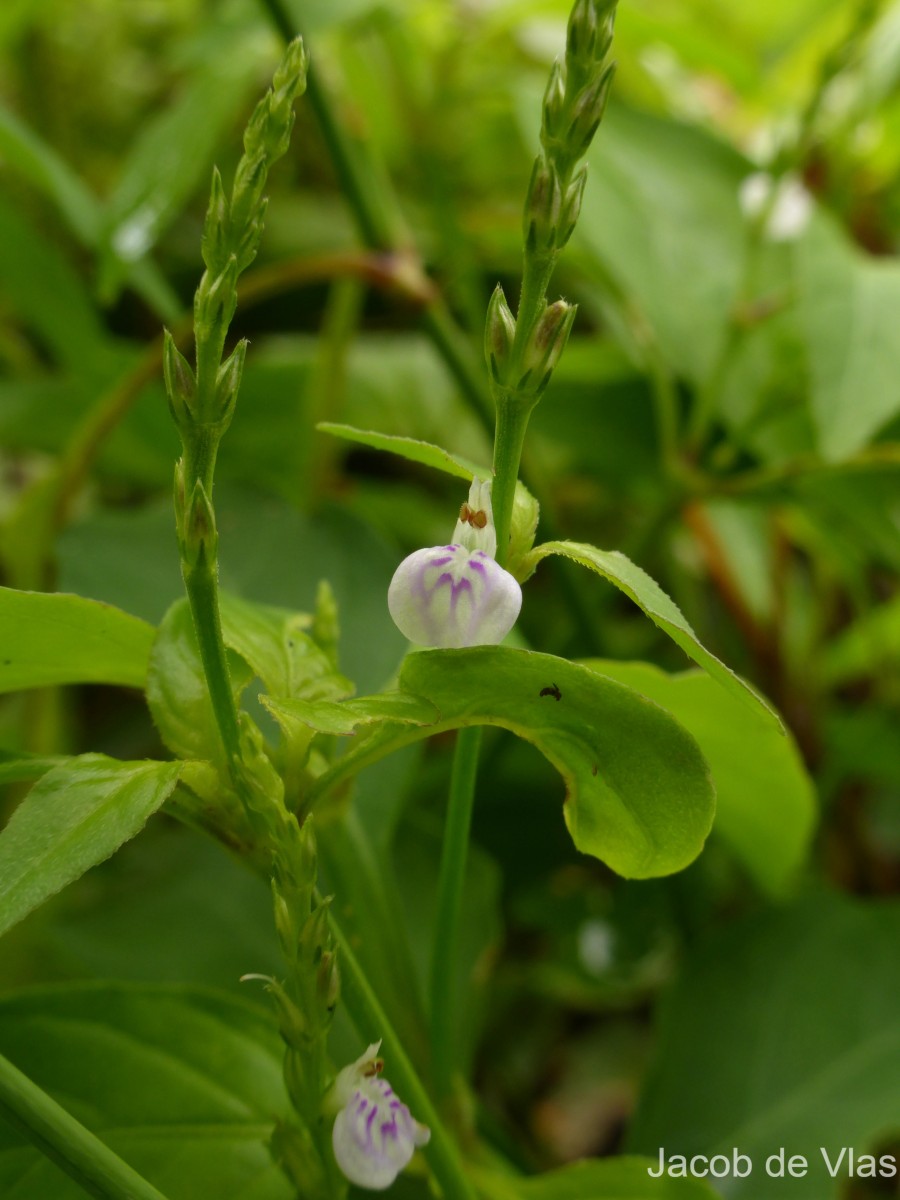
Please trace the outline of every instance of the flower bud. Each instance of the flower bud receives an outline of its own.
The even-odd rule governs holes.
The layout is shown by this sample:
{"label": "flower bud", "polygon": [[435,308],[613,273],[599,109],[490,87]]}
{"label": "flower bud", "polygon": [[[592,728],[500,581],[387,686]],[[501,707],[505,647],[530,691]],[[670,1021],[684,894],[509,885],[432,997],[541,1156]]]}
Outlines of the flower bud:
{"label": "flower bud", "polygon": [[300,933],[299,944],[299,949],[304,962],[314,966],[319,964],[326,949],[330,942],[330,932],[328,920],[328,911],[331,900],[326,900],[314,909],[304,923]]}
{"label": "flower bud", "polygon": [[567,56],[583,65],[602,60],[612,43],[616,6],[616,0],[577,0],[570,14],[567,35]]}
{"label": "flower bud", "polygon": [[573,120],[567,136],[567,146],[575,158],[580,158],[586,153],[601,121],[605,111],[615,71],[615,63],[611,63],[583,89],[576,99],[573,109]]}
{"label": "flower bud", "polygon": [[509,362],[515,336],[516,323],[505,297],[502,286],[498,283],[490,299],[487,311],[485,331],[485,355],[492,378],[501,384],[505,379],[505,369]]}
{"label": "flower bud", "polygon": [[561,299],[547,306],[535,326],[522,359],[526,370],[519,384],[519,388],[538,395],[543,391],[565,348],[578,307]]}
{"label": "flower bud", "polygon": [[210,278],[204,275],[195,297],[194,316],[199,346],[201,339],[201,335],[210,336],[217,330],[226,330],[234,314],[236,303],[236,283],[238,272],[237,258],[231,254],[221,272]]}
{"label": "flower bud", "polygon": [[317,997],[325,1013],[330,1016],[336,1008],[340,995],[340,976],[336,952],[327,950],[323,955],[316,973],[316,987]]}
{"label": "flower bud", "polygon": [[535,160],[526,201],[524,219],[524,233],[527,249],[549,250],[556,245],[563,199],[559,176],[555,163],[540,154]]}
{"label": "flower bud", "polygon": [[557,236],[556,247],[560,249],[565,246],[573,232],[579,216],[587,177],[587,167],[585,164],[567,187],[562,206]]}
{"label": "flower bud", "polygon": [[202,257],[209,270],[215,274],[219,273],[224,267],[227,261],[227,246],[230,215],[228,202],[219,170],[214,166],[209,200],[201,242]]}
{"label": "flower bud", "polygon": [[217,533],[214,510],[201,480],[197,480],[186,506],[182,532],[182,554],[185,563],[194,567],[204,554],[208,562],[215,561],[217,545]]}
{"label": "flower bud", "polygon": [[216,420],[222,422],[224,429],[230,423],[234,410],[241,379],[248,343],[246,339],[241,339],[229,357],[219,368],[216,377]]}
{"label": "flower bud", "polygon": [[565,77],[563,67],[559,60],[556,60],[552,67],[543,100],[542,113],[542,140],[558,140],[563,136],[565,115]]}
{"label": "flower bud", "polygon": [[412,1118],[408,1108],[396,1095],[387,1080],[381,1077],[382,1061],[377,1057],[380,1043],[371,1046],[356,1062],[339,1073],[326,1103],[339,1108],[332,1131],[332,1143],[337,1164],[348,1180],[359,1187],[370,1190],[385,1190],[393,1184],[398,1174],[410,1161],[417,1147],[424,1145],[430,1140],[430,1130]]}
{"label": "flower bud", "polygon": [[196,381],[194,373],[187,359],[178,349],[169,330],[164,329],[163,366],[166,391],[170,409],[177,426],[181,429],[193,422],[193,406],[196,395]]}

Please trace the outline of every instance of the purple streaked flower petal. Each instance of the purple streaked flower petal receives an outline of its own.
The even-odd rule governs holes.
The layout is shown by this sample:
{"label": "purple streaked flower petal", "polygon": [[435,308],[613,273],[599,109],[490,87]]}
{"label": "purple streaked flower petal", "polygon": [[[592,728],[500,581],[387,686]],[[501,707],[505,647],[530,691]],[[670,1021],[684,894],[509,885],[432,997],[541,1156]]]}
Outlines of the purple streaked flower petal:
{"label": "purple streaked flower petal", "polygon": [[450,648],[499,644],[514,625],[521,607],[522,595],[518,582],[483,550],[471,550],[462,545],[423,548],[405,558],[395,573],[388,592],[388,605],[393,619],[402,633],[412,642],[424,646]]}
{"label": "purple streaked flower petal", "polygon": [[343,1105],[335,1118],[332,1134],[332,1143],[337,1164],[348,1180],[358,1186],[370,1190],[386,1190],[410,1161],[417,1147],[427,1144],[431,1132],[412,1118],[408,1108],[395,1095],[389,1083],[377,1074],[381,1066],[375,1045],[355,1063],[340,1072],[333,1090],[335,1101]]}

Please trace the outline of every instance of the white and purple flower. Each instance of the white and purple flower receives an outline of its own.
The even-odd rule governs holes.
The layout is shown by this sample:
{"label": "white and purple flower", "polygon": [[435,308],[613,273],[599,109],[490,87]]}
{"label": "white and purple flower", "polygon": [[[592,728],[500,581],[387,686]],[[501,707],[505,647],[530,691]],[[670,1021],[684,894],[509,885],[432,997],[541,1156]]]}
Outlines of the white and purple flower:
{"label": "white and purple flower", "polygon": [[349,1181],[367,1190],[386,1190],[410,1161],[417,1147],[425,1145],[430,1137],[430,1130],[412,1118],[408,1108],[396,1095],[388,1082],[380,1074],[383,1064],[378,1055],[380,1042],[369,1047],[359,1060],[339,1072],[331,1094],[332,1105],[340,1106],[333,1128],[332,1143],[338,1166]]}
{"label": "white and purple flower", "polygon": [[471,486],[468,502],[462,506],[451,544],[417,550],[403,560],[394,575],[388,591],[388,606],[395,624],[410,641],[422,646],[452,648],[498,644],[509,633],[519,614],[522,600],[521,588],[515,578],[495,561],[496,539],[490,497],[491,482],[475,479]]}

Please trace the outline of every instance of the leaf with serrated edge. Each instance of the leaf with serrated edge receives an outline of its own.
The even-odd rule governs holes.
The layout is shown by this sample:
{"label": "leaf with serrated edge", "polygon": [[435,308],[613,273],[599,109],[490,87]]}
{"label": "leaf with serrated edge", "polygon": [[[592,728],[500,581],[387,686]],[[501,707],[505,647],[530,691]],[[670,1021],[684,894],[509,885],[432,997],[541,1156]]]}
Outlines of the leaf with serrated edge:
{"label": "leaf with serrated edge", "polygon": [[691,658],[729,691],[740,699],[762,719],[782,730],[779,716],[754,689],[704,647],[678,607],[649,575],[619,551],[604,551],[587,544],[564,541],[542,543],[533,549],[527,560],[531,572],[543,558],[553,554],[564,556],[601,575],[627,595]]}
{"label": "leaf with serrated edge", "polygon": [[403,436],[383,434],[375,431],[361,430],[345,424],[324,422],[315,426],[318,430],[355,443],[397,455],[406,459],[444,472],[453,476],[471,481],[475,477],[489,479],[492,473],[489,468],[481,467],[462,457],[454,455],[440,447],[424,441]]}
{"label": "leaf with serrated edge", "polygon": [[118,761],[97,753],[72,759],[46,773],[17,808],[0,835],[0,934],[6,931],[51,896],[114,853],[126,841],[135,836],[166,800],[177,783],[182,765],[175,763]]}

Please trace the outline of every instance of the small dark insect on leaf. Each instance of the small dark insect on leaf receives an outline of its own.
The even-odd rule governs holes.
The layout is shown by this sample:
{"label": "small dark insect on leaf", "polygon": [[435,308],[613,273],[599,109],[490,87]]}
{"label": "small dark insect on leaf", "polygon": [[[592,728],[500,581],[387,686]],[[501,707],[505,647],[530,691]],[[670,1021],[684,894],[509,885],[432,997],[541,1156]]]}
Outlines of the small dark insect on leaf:
{"label": "small dark insect on leaf", "polygon": [[592,767],[592,776],[597,776],[598,772],[598,768],[597,764],[593,764]]}
{"label": "small dark insect on leaf", "polygon": [[556,701],[560,701],[562,697],[561,691],[555,683],[540,690],[540,697],[549,696],[553,696]]}

